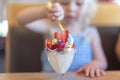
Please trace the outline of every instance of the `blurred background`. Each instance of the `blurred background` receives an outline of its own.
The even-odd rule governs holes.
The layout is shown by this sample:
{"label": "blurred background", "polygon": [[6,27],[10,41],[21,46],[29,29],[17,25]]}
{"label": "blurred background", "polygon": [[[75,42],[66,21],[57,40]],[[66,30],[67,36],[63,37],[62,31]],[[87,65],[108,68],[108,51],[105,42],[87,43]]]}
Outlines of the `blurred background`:
{"label": "blurred background", "polygon": [[[17,21],[16,18],[17,13],[22,10],[29,7],[38,6],[42,6],[46,4],[48,0],[0,0],[0,72],[38,72],[41,70],[40,57],[40,52],[43,48],[43,45],[44,39],[42,39],[41,35],[28,30],[21,27],[20,26]],[[91,25],[93,25],[97,26],[101,36],[102,40],[103,47],[105,51],[109,65],[107,70],[120,70],[120,62],[117,61],[115,53],[115,46],[119,32],[120,22],[120,0],[99,0],[99,6],[96,14],[91,23]]]}

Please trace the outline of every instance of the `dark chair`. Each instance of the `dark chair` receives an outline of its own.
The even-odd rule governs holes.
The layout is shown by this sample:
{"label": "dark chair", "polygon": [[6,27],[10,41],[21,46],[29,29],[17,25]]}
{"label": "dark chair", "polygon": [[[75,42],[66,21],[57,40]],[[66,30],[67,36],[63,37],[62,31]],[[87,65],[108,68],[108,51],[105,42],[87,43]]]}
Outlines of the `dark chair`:
{"label": "dark chair", "polygon": [[107,70],[120,70],[120,61],[119,63],[115,54],[115,47],[119,32],[119,30],[120,28],[115,26],[110,26],[112,27],[107,26],[109,27],[98,27],[98,30],[100,34],[101,38],[104,51],[107,58],[108,63],[108,67]]}
{"label": "dark chair", "polygon": [[[42,65],[40,60],[41,54],[41,52],[44,48],[44,38],[43,34],[36,33],[26,29],[22,27],[11,27],[10,26],[8,39],[9,43],[9,50],[6,54],[7,58],[10,58],[5,60],[9,61],[6,63],[11,65],[8,66],[9,68],[8,72],[40,72],[42,68]],[[104,51],[108,61],[108,69],[106,70],[120,70],[120,64],[117,60],[115,54],[115,46],[116,42],[119,32],[119,27],[98,27],[98,30],[100,34],[101,38]],[[9,53],[10,55],[11,56],[7,56]]]}
{"label": "dark chair", "polygon": [[[10,27],[9,30],[9,42],[10,42],[9,44],[10,50],[8,54],[10,54],[10,61],[7,62],[9,62],[8,64],[10,63],[9,68],[10,69],[9,72],[40,72],[41,70],[42,65],[40,61],[41,51],[43,50],[44,46],[44,39],[43,41],[44,37],[43,39],[44,36],[41,34],[33,32],[22,27]],[[7,54],[6,55],[7,57]]]}

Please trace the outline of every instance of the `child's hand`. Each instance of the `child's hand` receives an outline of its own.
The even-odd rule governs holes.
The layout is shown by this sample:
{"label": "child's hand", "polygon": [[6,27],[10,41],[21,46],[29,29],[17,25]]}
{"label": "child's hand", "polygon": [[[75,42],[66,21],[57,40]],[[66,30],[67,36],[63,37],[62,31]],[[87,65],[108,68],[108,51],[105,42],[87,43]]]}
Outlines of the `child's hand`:
{"label": "child's hand", "polygon": [[56,20],[61,21],[64,17],[64,11],[62,7],[59,3],[53,3],[55,4],[48,5],[47,10],[48,8],[47,13],[47,17],[54,21],[58,21]]}
{"label": "child's hand", "polygon": [[89,63],[91,64],[88,64],[84,66],[77,70],[78,73],[83,72],[85,73],[85,76],[90,77],[97,77],[104,76],[105,75],[105,71],[104,70],[99,68],[93,64]]}

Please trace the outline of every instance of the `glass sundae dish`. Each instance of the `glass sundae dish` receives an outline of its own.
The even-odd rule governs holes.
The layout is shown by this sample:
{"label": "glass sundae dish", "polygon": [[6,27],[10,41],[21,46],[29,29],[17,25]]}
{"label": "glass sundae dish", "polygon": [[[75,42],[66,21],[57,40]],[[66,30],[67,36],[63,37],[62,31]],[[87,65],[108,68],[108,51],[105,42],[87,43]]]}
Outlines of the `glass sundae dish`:
{"label": "glass sundae dish", "polygon": [[55,71],[57,73],[63,75],[63,76],[56,78],[58,79],[52,79],[55,80],[68,80],[68,79],[64,77],[65,72],[66,73],[70,66],[74,58],[75,52],[74,41],[71,35],[68,31],[69,30],[65,30],[61,32],[55,32],[54,37],[55,38],[51,41],[47,39],[45,42],[46,48],[48,59],[52,67]]}

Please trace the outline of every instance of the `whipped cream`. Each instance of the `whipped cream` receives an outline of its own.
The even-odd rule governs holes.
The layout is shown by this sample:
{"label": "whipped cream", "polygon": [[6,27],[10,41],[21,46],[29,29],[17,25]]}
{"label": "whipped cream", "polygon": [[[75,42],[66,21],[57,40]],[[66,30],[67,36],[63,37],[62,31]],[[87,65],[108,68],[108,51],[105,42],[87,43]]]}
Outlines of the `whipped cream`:
{"label": "whipped cream", "polygon": [[59,74],[63,74],[66,73],[70,66],[74,58],[75,53],[75,49],[73,48],[64,48],[64,50],[61,55],[59,52],[58,52],[54,50],[50,51],[47,51],[48,55],[47,53],[48,59],[49,61],[54,70]]}

